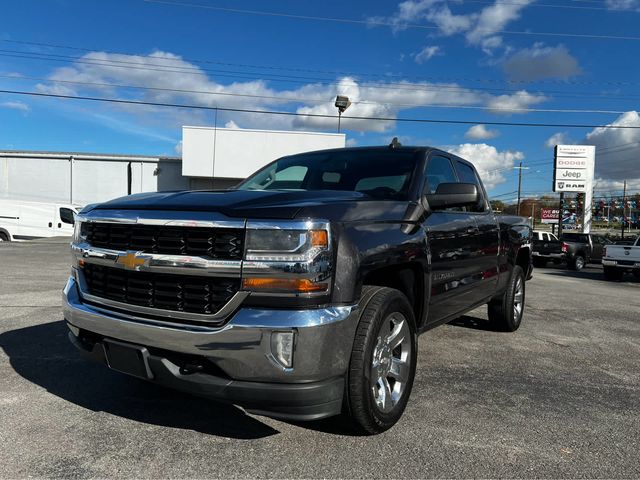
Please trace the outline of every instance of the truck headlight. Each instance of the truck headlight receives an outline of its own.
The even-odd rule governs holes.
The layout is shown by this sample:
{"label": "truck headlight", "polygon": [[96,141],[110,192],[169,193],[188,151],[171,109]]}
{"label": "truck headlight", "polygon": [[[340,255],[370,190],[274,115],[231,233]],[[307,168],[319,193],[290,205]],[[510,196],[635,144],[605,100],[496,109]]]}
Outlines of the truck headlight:
{"label": "truck headlight", "polygon": [[82,220],[81,216],[76,216],[74,224],[74,232],[72,237],[73,243],[80,243],[86,241],[87,237],[86,226],[86,222]]}
{"label": "truck headlight", "polygon": [[245,259],[249,261],[287,261],[292,262],[309,260],[322,251],[328,249],[328,230],[291,230],[269,229],[247,230],[247,243]]}
{"label": "truck headlight", "polygon": [[329,222],[309,222],[293,221],[291,222],[280,222],[276,224],[249,222],[247,226],[246,245],[242,278],[243,289],[263,293],[293,295],[303,294],[316,295],[326,294],[330,288],[328,280],[331,275],[331,243]]}

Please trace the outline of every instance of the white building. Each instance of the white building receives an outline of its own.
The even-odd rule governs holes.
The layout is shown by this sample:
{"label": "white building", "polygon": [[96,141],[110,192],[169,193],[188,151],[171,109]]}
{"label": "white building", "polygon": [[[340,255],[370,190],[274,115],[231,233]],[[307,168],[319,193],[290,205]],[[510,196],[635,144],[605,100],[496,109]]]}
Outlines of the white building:
{"label": "white building", "polygon": [[345,147],[345,136],[341,134],[329,134],[309,132],[252,130],[199,127],[183,127],[183,158],[154,156],[96,154],[56,152],[0,151],[0,199],[72,204],[81,205],[104,201],[133,193],[189,189],[228,188],[273,160],[282,156],[307,151]]}

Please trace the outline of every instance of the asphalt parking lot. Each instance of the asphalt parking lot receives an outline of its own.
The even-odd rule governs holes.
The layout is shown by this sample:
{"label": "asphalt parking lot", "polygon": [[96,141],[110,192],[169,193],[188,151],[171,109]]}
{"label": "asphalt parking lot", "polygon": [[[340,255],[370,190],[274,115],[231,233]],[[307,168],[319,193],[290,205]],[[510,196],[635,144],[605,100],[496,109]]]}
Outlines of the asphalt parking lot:
{"label": "asphalt parking lot", "polygon": [[60,293],[69,271],[67,245],[57,242],[0,244],[0,477],[396,477],[560,477],[639,478],[640,470],[640,282],[630,275],[624,283],[605,282],[600,267],[590,267],[578,274],[559,268],[539,269],[528,284],[526,317],[515,335],[487,330],[485,309],[477,310],[457,321],[424,334],[420,339],[418,373],[409,406],[399,425],[377,437],[351,437],[338,420],[307,424],[293,424],[246,414],[236,407],[222,405],[151,385],[81,360],[68,342],[60,307]]}

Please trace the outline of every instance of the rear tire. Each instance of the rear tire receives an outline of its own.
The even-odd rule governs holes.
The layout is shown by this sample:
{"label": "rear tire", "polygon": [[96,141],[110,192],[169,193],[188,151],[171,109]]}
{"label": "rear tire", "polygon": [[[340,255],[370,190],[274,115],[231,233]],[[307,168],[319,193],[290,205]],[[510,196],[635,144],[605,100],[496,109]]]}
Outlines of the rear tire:
{"label": "rear tire", "polygon": [[586,265],[586,261],[584,256],[580,255],[577,255],[571,260],[570,265],[571,269],[575,271],[581,271],[584,267]]}
{"label": "rear tire", "polygon": [[634,270],[633,269],[633,274],[635,277],[635,278],[640,280],[640,270],[636,270],[638,269]]}
{"label": "rear tire", "polygon": [[417,339],[414,313],[405,295],[397,290],[385,287],[364,286],[359,304],[361,312],[353,346],[346,385],[346,393],[348,412],[357,432],[368,435],[378,434],[392,427],[402,416],[409,398],[414,380],[417,358]]}
{"label": "rear tire", "polygon": [[525,302],[525,276],[521,267],[517,265],[513,269],[509,283],[503,295],[492,300],[488,305],[488,315],[490,321],[497,330],[513,332],[519,328],[524,314]]}
{"label": "rear tire", "polygon": [[605,279],[609,281],[619,281],[623,279],[624,271],[616,267],[604,266],[603,269]]}
{"label": "rear tire", "polygon": [[0,242],[9,242],[10,240],[9,236],[5,233],[4,232],[0,232]]}

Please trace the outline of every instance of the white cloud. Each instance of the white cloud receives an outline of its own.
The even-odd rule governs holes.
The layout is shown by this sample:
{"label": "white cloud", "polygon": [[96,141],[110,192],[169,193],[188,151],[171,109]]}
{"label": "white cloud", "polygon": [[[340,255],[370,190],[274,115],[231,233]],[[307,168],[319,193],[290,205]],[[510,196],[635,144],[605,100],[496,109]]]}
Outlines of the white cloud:
{"label": "white cloud", "polygon": [[419,64],[422,64],[429,60],[433,57],[437,55],[442,55],[441,47],[437,46],[426,46],[414,56],[414,61]]}
{"label": "white cloud", "polygon": [[0,103],[0,107],[10,109],[21,111],[24,115],[30,111],[30,107],[26,104],[20,101],[8,101]]}
{"label": "white cloud", "polygon": [[446,36],[463,33],[470,44],[481,47],[486,53],[490,54],[503,43],[499,32],[505,29],[508,24],[520,18],[521,11],[535,0],[520,0],[516,3],[512,0],[498,0],[476,12],[461,14],[454,14],[448,6],[454,3],[459,4],[464,3],[459,0],[446,2],[445,0],[407,0],[399,4],[395,13],[390,18],[378,17],[370,19],[372,25],[383,22],[391,24],[393,30],[397,31],[405,29],[407,25],[426,20],[437,26],[440,33]]}
{"label": "white cloud", "polygon": [[174,149],[175,153],[180,156],[182,155],[183,145],[183,143],[181,139],[175,146]]}
{"label": "white cloud", "polygon": [[354,138],[348,138],[346,141],[346,147],[354,147],[358,146],[358,140]]}
{"label": "white cloud", "polygon": [[549,148],[553,148],[557,145],[565,145],[573,143],[568,137],[567,132],[558,132],[549,137],[545,142],[545,147]]}
{"label": "white cloud", "polygon": [[442,34],[449,36],[454,34],[468,31],[472,26],[473,22],[476,17],[475,15],[456,15],[452,13],[447,4],[432,9],[425,17],[439,27]]}
{"label": "white cloud", "polygon": [[496,0],[494,4],[482,9],[475,23],[475,26],[467,33],[466,37],[469,42],[473,44],[480,45],[486,49],[491,49],[501,45],[501,39],[495,35],[505,28],[507,24],[520,18],[520,12],[534,0],[522,0],[518,2],[514,2],[511,0]]}
{"label": "white cloud", "polygon": [[605,0],[605,4],[607,8],[614,10],[631,10],[640,11],[640,0]]}
{"label": "white cloud", "polygon": [[[590,131],[581,143],[596,146],[596,175],[604,179],[615,180],[619,181],[640,179],[640,129],[611,128],[601,127]],[[619,116],[611,125],[616,126],[631,126],[640,127],[640,114],[636,111],[629,111]]]}
{"label": "white cloud", "polygon": [[[175,143],[174,137],[166,134],[168,129],[175,130],[186,124],[213,124],[216,117],[218,125],[240,126],[248,128],[336,130],[337,126],[337,112],[334,106],[335,95],[347,95],[353,103],[342,118],[342,127],[349,130],[382,132],[390,130],[401,112],[424,105],[486,107],[491,113],[514,113],[514,109],[523,108],[545,101],[546,97],[523,90],[512,95],[495,96],[485,92],[461,87],[455,83],[442,83],[395,81],[391,83],[362,84],[355,78],[346,76],[336,80],[335,84],[307,84],[291,90],[277,90],[261,80],[223,84],[194,64],[168,52],[156,51],[149,55],[128,55],[92,52],[83,56],[83,62],[54,70],[49,78],[54,81],[38,84],[37,89],[43,92],[63,93],[68,95],[87,94],[159,103],[187,104],[234,109],[263,110],[275,110],[299,113],[299,117],[269,115],[256,112],[227,112],[220,110],[216,115],[213,111],[120,104],[101,105],[89,112],[94,121],[103,121],[106,127],[150,137],[155,135],[154,130],[162,130],[156,138]],[[147,90],[111,86],[107,84],[120,85],[144,86]],[[383,117],[391,120],[385,121],[357,117]],[[131,128],[131,124],[136,124],[139,128]],[[71,82],[83,82],[82,86]]]}
{"label": "white cloud", "polygon": [[567,48],[563,45],[559,45],[555,47],[548,47],[541,43],[536,43],[530,48],[522,49],[504,61],[503,68],[508,77],[514,80],[522,81],[520,80],[532,81],[549,78],[557,78],[566,79],[578,75],[582,73],[577,61],[569,52]]}
{"label": "white cloud", "polygon": [[513,94],[507,94],[494,97],[487,102],[488,109],[494,113],[499,114],[519,114],[526,113],[526,109],[548,100],[544,95],[538,94],[533,94],[525,90],[521,90]]}
{"label": "white cloud", "polygon": [[232,129],[240,129],[240,128],[236,122],[232,120],[230,120],[225,124],[225,128]]}
{"label": "white cloud", "polygon": [[465,138],[473,140],[485,140],[494,138],[500,135],[500,131],[488,129],[485,125],[479,124],[480,125],[475,125],[469,128],[465,134]]}
{"label": "white cloud", "polygon": [[506,181],[504,174],[512,169],[515,161],[522,161],[525,155],[519,151],[499,151],[493,146],[484,143],[476,144],[467,143],[447,148],[449,151],[473,163],[478,171],[486,188],[491,189],[497,185]]}

